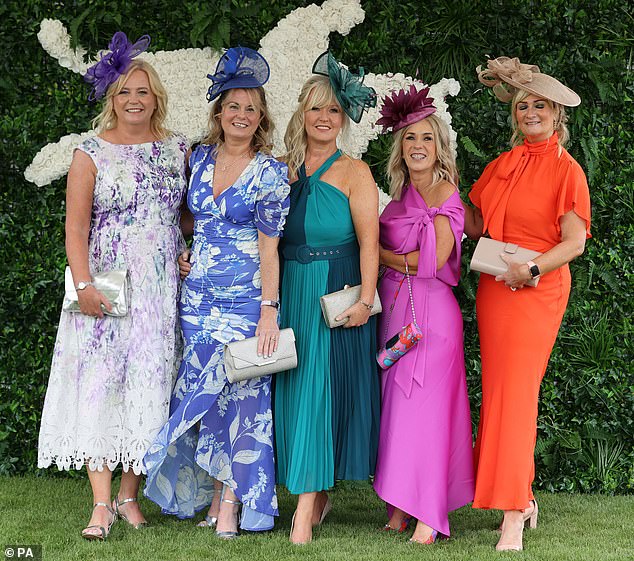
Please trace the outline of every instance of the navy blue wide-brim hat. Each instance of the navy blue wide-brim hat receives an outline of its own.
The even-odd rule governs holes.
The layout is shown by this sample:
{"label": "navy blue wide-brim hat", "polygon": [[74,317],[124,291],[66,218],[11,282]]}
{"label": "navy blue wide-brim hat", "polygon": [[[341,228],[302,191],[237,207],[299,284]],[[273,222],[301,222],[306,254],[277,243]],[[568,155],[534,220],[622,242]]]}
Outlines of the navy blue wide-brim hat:
{"label": "navy blue wide-brim hat", "polygon": [[262,86],[268,81],[270,74],[270,68],[263,56],[253,49],[239,46],[227,50],[220,59],[213,75],[208,73],[207,77],[212,80],[212,85],[208,88],[207,99],[209,103],[217,98],[222,92],[231,89],[243,89],[256,88]]}

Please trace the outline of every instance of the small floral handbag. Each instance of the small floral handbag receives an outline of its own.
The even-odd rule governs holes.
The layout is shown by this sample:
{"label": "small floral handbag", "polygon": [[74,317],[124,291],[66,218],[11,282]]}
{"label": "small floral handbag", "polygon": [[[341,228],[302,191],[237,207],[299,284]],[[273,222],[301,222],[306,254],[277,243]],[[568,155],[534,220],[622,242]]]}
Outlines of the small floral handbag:
{"label": "small floral handbag", "polygon": [[[419,340],[423,338],[423,333],[417,323],[414,305],[407,258],[405,256],[405,266],[406,272],[404,278],[407,282],[413,321],[403,327],[399,332],[389,339],[381,349],[377,352],[376,359],[380,367],[385,370],[389,368],[417,344]],[[386,325],[384,339],[387,339],[387,335],[391,318],[395,303],[403,281],[401,281],[394,297],[390,310],[390,316]]]}

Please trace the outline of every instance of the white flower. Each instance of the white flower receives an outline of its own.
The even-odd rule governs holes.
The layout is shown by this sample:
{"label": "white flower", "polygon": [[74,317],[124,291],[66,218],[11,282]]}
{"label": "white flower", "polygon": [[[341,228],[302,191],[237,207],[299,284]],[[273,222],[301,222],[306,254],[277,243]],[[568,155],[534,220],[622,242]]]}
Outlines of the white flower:
{"label": "white flower", "polygon": [[377,184],[377,187],[379,195],[379,215],[381,215],[383,211],[384,211],[386,207],[392,199],[389,194],[385,193]]}
{"label": "white flower", "polygon": [[[328,49],[330,32],[346,34],[363,20],[365,15],[360,0],[325,0],[321,6],[314,4],[294,10],[261,39],[261,53],[269,62],[271,73],[269,81],[265,86],[270,113],[276,126],[274,134],[274,155],[285,154],[283,137],[288,121],[296,107],[301,87],[311,74],[313,64],[317,57]],[[202,49],[191,48],[151,53],[143,53],[139,56],[154,66],[168,93],[168,114],[166,124],[170,130],[183,134],[193,143],[202,140],[206,134],[209,112],[206,93],[211,83],[207,77],[215,68],[221,54],[207,47]],[[369,142],[378,137],[379,129],[376,125],[382,98],[392,91],[416,83],[419,88],[425,87],[423,83],[401,73],[388,73],[383,75],[367,74],[364,82],[377,90],[379,104],[365,112],[359,124],[352,124],[348,133],[340,137],[340,148],[357,159],[367,150]],[[94,132],[72,134],[44,147],[25,171],[26,179],[40,186],[45,185],[67,173],[75,146]],[[69,36],[61,21],[46,19],[41,22],[38,38],[44,49],[64,67],[83,74],[92,62],[84,60],[85,52],[81,47],[71,49]],[[430,87],[439,115],[449,125],[452,150],[456,150],[456,135],[451,126],[451,119],[445,97],[458,95],[460,84],[449,77]]]}
{"label": "white flower", "polygon": [[52,57],[57,59],[62,67],[71,69],[75,73],[85,74],[86,70],[90,64],[84,61],[84,57],[86,53],[85,49],[79,46],[73,50],[70,44],[70,37],[62,23],[58,20],[44,19],[40,25],[40,30],[37,36],[45,51],[49,53]]}

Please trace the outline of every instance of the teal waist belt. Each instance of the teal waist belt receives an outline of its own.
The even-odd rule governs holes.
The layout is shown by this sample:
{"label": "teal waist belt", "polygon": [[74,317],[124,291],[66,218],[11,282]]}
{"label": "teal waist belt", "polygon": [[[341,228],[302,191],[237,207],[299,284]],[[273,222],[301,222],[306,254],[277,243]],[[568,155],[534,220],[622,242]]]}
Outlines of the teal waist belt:
{"label": "teal waist belt", "polygon": [[284,244],[282,248],[282,254],[284,259],[297,261],[303,264],[309,263],[315,260],[329,260],[352,256],[359,253],[359,247],[358,242],[354,241],[346,244],[333,246],[312,246],[305,244],[299,245]]}

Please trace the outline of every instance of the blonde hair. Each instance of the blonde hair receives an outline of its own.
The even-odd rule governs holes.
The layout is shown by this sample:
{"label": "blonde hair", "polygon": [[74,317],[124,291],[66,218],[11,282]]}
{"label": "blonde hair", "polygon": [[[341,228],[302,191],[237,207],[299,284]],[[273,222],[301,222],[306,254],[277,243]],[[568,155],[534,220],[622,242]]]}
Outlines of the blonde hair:
{"label": "blonde hair", "polygon": [[305,127],[305,112],[315,107],[320,108],[336,105],[340,108],[342,116],[342,132],[346,131],[349,125],[349,118],[342,109],[332,88],[328,77],[317,75],[313,75],[306,81],[301,90],[298,100],[298,106],[289,121],[284,137],[284,141],[287,151],[283,159],[287,163],[289,170],[289,177],[296,177],[301,166],[305,159],[307,144],[307,137]]}
{"label": "blonde hair", "polygon": [[[566,124],[568,120],[564,106],[546,98],[543,98],[549,105],[555,114],[553,130],[558,133],[558,142],[561,147],[565,147],[568,142],[570,137],[568,129]],[[511,106],[511,115],[512,129],[513,133],[510,142],[511,146],[514,147],[522,144],[524,140],[524,136],[521,131],[517,120],[516,113],[517,105],[531,95],[536,95],[524,90],[518,89],[512,99]]]}
{"label": "blonde hair", "polygon": [[130,76],[137,70],[145,72],[148,78],[150,89],[156,98],[157,106],[151,117],[150,128],[153,135],[159,139],[166,137],[171,132],[163,125],[167,114],[168,95],[155,69],[146,61],[139,59],[135,59],[131,63],[127,71],[108,87],[101,113],[93,120],[92,125],[97,132],[102,132],[116,127],[118,119],[114,107],[114,97],[121,92]]}
{"label": "blonde hair", "polygon": [[[267,154],[271,154],[272,142],[272,134],[274,129],[274,125],[268,109],[265,92],[261,86],[254,88],[234,88],[237,89],[244,89],[248,94],[252,103],[258,107],[261,116],[260,121],[251,142],[251,148],[254,153],[263,152]],[[216,150],[225,142],[224,132],[221,125],[221,117],[222,109],[230,92],[235,89],[229,89],[224,91],[214,102],[210,110],[208,122],[208,131],[207,135],[202,142],[205,144],[216,145]],[[257,96],[257,103],[254,101]]]}
{"label": "blonde hair", "polygon": [[[431,124],[436,151],[436,159],[432,173],[432,186],[444,180],[457,187],[459,178],[455,157],[450,147],[449,127],[437,115],[433,114],[424,119]],[[402,147],[403,139],[411,125],[393,133],[392,146],[386,172],[386,176],[390,185],[390,194],[394,200],[400,200],[403,188],[410,182],[409,172],[403,157]]]}

